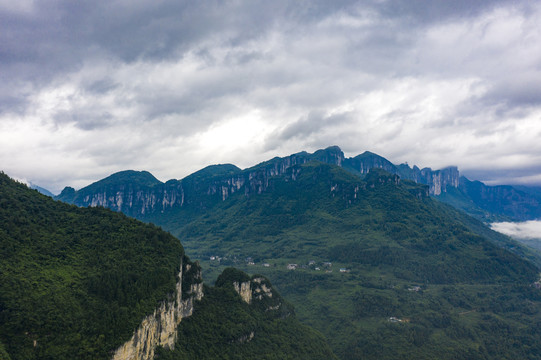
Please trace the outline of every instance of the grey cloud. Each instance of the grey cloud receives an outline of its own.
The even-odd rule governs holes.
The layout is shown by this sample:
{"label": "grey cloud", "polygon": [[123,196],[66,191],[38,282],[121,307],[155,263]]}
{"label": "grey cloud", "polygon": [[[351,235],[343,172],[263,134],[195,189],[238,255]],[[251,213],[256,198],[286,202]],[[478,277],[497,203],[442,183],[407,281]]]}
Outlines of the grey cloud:
{"label": "grey cloud", "polygon": [[[275,149],[282,143],[295,139],[308,140],[308,144],[312,146],[324,145],[320,140],[321,136],[316,136],[316,139],[309,139],[313,135],[319,135],[325,129],[331,128],[337,125],[341,126],[351,121],[350,116],[352,114],[344,113],[327,115],[319,111],[312,111],[307,116],[303,117],[268,135],[264,147],[267,151]],[[329,137],[325,137],[324,142],[330,140]]]}
{"label": "grey cloud", "polygon": [[60,111],[54,115],[54,121],[57,126],[61,126],[68,123],[73,123],[78,128],[86,131],[90,131],[110,127],[113,119],[112,115],[110,113],[101,111],[99,109],[87,108],[85,109],[78,109],[75,111]]}
{"label": "grey cloud", "polygon": [[505,116],[507,111],[512,111],[518,108],[541,105],[541,71],[536,73],[514,74],[510,74],[509,78],[497,81],[482,99],[487,105],[500,104],[505,104],[504,109],[501,110],[501,115]]}
{"label": "grey cloud", "polygon": [[526,168],[513,168],[509,169],[501,168],[468,168],[461,170],[461,174],[471,180],[478,180],[492,184],[493,183],[499,184],[503,183],[512,185],[519,184],[524,184],[526,181],[519,181],[523,179],[541,174],[541,165],[531,165]]}
{"label": "grey cloud", "polygon": [[375,4],[382,13],[390,17],[409,17],[425,22],[436,22],[451,18],[462,17],[471,17],[476,15],[499,4],[509,3],[505,0],[480,1],[462,0],[456,0],[452,1],[442,0],[427,1],[423,0],[411,0],[406,2],[399,0],[390,0],[388,1],[379,1]]}
{"label": "grey cloud", "polygon": [[120,85],[110,78],[105,78],[94,81],[87,85],[83,84],[84,89],[90,93],[95,94],[101,94],[108,93],[118,88]]}
{"label": "grey cloud", "polygon": [[[467,10],[466,5],[449,12],[445,1],[437,6],[428,6],[407,2],[407,6],[390,2],[379,3],[346,1],[335,2],[321,1],[312,2],[264,1],[248,2],[182,1],[148,2],[97,1],[62,1],[34,2],[35,10],[28,14],[0,14],[3,49],[0,53],[0,59],[4,65],[19,63],[39,64],[40,71],[31,74],[32,78],[48,79],[57,72],[75,70],[86,59],[96,56],[109,55],[126,62],[141,60],[156,61],[180,56],[189,48],[216,34],[220,34],[233,46],[238,46],[251,39],[257,38],[269,30],[278,26],[287,31],[289,22],[298,24],[293,27],[289,26],[289,31],[295,31],[306,23],[312,23],[341,10],[347,12],[356,7],[377,9],[391,15],[418,14],[429,8],[439,9],[440,13],[457,13],[459,9]],[[371,40],[380,43],[393,39],[388,37]],[[389,10],[400,9],[395,13]]]}
{"label": "grey cloud", "polygon": [[20,113],[24,113],[26,106],[28,102],[27,94],[19,94],[8,91],[5,91],[8,89],[0,89],[0,114],[7,112]]}
{"label": "grey cloud", "polygon": [[[231,41],[255,36],[267,26],[273,17],[254,19],[255,6],[229,6],[225,3],[209,1],[198,2],[180,1],[153,2],[89,1],[48,1],[34,3],[35,9],[30,13],[11,14],[0,13],[0,40],[2,45],[0,52],[0,60],[11,79],[28,80],[41,83],[50,81],[55,74],[74,71],[80,68],[85,61],[108,56],[123,62],[146,60],[162,61],[167,58],[176,58],[193,45],[216,33],[229,35]],[[270,12],[267,6],[260,4],[266,12]],[[25,69],[21,69],[21,64],[26,64]],[[249,32],[242,30],[249,27]]]}
{"label": "grey cloud", "polygon": [[[275,151],[285,153],[337,144],[352,155],[366,150],[432,167],[449,162],[472,169],[470,155],[486,164],[508,151],[529,155],[528,176],[536,172],[534,155],[539,152],[531,140],[498,144],[498,135],[517,134],[519,130],[500,126],[509,118],[530,119],[539,109],[539,52],[527,42],[485,43],[484,30],[501,22],[494,12],[501,8],[502,20],[515,16],[525,30],[515,36],[537,43],[540,35],[534,26],[541,11],[534,4],[529,15],[527,1],[323,1],[146,1],[60,1],[34,2],[34,12],[0,13],[0,114],[16,113],[24,120],[24,115],[40,116],[45,123],[49,114],[58,132],[73,125],[81,142],[63,146],[60,151],[75,151],[92,166],[106,165],[106,170],[160,163],[161,169],[167,168],[166,160],[192,147],[191,154],[174,166],[197,169],[197,162],[213,158],[196,138],[212,127],[240,117],[262,124],[262,144],[254,152],[254,158]],[[42,104],[47,113],[39,112],[37,94],[46,95],[63,86],[74,92],[58,103]],[[230,154],[244,154],[241,160],[251,165],[243,149]],[[159,150],[147,143],[161,143]]]}

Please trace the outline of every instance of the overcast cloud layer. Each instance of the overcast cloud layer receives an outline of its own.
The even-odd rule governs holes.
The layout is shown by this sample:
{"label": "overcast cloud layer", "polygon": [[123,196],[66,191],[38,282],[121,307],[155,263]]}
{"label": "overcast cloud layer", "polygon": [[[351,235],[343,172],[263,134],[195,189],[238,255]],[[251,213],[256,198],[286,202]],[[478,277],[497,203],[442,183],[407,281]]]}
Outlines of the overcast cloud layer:
{"label": "overcast cloud layer", "polygon": [[232,163],[244,168],[272,157],[339,144],[348,157],[369,149],[395,162],[437,168],[455,164],[467,177],[490,183],[541,183],[541,3],[532,1],[272,1],[140,1],[0,0],[0,169],[16,178],[25,179],[58,193],[66,184],[79,188],[117,171],[128,169],[148,170],[160,179],[181,178],[211,163]]}

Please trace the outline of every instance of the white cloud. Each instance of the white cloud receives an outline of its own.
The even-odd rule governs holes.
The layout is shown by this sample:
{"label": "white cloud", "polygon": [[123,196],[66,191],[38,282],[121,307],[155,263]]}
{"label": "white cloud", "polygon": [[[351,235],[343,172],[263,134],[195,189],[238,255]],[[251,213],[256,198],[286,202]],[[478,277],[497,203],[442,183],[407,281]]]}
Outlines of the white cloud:
{"label": "white cloud", "polygon": [[493,223],[490,225],[493,230],[497,231],[514,238],[521,239],[541,239],[541,222],[539,219],[534,221],[520,222],[516,223],[512,222],[507,222]]}

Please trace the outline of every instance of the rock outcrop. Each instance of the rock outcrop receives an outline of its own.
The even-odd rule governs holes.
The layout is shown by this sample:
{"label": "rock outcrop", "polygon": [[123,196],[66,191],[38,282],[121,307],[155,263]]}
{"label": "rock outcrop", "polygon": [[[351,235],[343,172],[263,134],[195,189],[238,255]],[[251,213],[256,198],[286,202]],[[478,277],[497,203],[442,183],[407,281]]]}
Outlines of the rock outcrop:
{"label": "rock outcrop", "polygon": [[235,290],[240,296],[244,302],[251,304],[256,303],[260,305],[263,305],[264,311],[275,311],[280,309],[282,305],[281,297],[273,294],[273,289],[269,281],[264,277],[255,275],[250,280],[242,281],[234,281],[233,286]]}
{"label": "rock outcrop", "polygon": [[252,300],[252,294],[251,283],[250,281],[244,282],[240,282],[235,281],[233,284],[235,291],[241,296],[242,300],[249,304],[251,304]]}
{"label": "rock outcrop", "polygon": [[226,268],[216,281],[216,287],[232,287],[245,303],[255,307],[272,316],[285,317],[289,316],[293,311],[288,304],[284,302],[280,295],[277,293],[268,279],[260,275],[249,276],[245,273],[235,268]]}
{"label": "rock outcrop", "polygon": [[444,192],[446,192],[448,187],[458,188],[460,175],[457,167],[449,167],[439,170],[433,170],[430,168],[419,169],[416,165],[412,168],[404,164],[397,167],[397,172],[402,178],[414,181],[418,183],[429,185],[429,193],[432,195],[440,195]]}
{"label": "rock outcrop", "polygon": [[[164,301],[160,305],[153,313],[144,318],[141,324],[135,331],[131,339],[116,350],[112,360],[150,360],[154,358],[154,354],[156,346],[163,346],[164,348],[173,349],[177,338],[177,328],[183,318],[187,317],[192,315],[195,300],[200,300],[203,296],[203,286],[199,269],[192,269],[192,265],[187,263],[182,265],[178,275],[178,279],[175,292],[168,301]],[[191,279],[185,279],[186,273],[191,273]],[[183,284],[189,284],[189,289],[183,289]]]}

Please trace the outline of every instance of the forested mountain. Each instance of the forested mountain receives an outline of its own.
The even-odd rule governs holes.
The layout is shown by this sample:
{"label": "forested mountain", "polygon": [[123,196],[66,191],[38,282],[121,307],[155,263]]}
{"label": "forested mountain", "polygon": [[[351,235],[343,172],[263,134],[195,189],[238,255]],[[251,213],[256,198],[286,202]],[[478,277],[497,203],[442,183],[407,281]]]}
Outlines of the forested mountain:
{"label": "forested mountain", "polygon": [[56,201],[9,179],[6,175],[0,173],[0,325],[0,337],[12,359],[54,358],[59,359],[110,359],[110,352],[127,340],[145,315],[153,312],[158,303],[174,292],[181,263],[188,261],[178,240],[154,226],[141,223],[109,210],[94,208],[79,208]]}
{"label": "forested mountain", "polygon": [[[240,358],[245,354],[257,354],[264,359],[282,358],[284,350],[294,358],[313,358],[326,359],[334,357],[321,335],[298,322],[290,305],[284,302],[263,276],[243,281],[248,276],[239,272],[232,278],[226,274],[220,288],[202,288],[200,265],[189,260],[177,239],[153,225],[145,224],[104,208],[80,208],[55,201],[0,173],[0,359],[152,359],[157,346],[162,357],[173,357],[172,348],[180,354],[191,349],[178,347],[198,343],[200,336],[214,337],[214,348],[233,342],[228,351]],[[198,319],[212,318],[215,328],[207,332],[206,327],[192,320],[184,327],[185,320],[196,313]],[[233,314],[249,321],[233,328],[234,319],[223,314]],[[199,348],[197,358],[222,358]],[[236,284],[240,287],[237,292],[228,290]],[[265,339],[272,339],[274,343],[271,347]],[[242,302],[253,298],[249,305]],[[224,358],[235,358],[224,353]]]}

